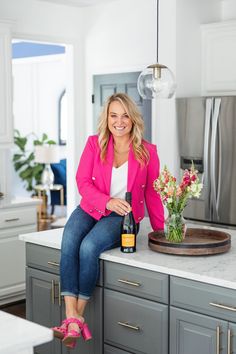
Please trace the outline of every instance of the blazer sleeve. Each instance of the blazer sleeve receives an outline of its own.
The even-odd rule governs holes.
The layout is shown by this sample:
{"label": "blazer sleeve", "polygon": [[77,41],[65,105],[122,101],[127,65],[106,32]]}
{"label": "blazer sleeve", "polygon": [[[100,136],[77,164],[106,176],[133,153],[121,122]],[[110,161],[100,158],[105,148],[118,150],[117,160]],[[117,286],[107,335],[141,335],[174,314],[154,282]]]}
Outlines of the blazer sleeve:
{"label": "blazer sleeve", "polygon": [[93,137],[89,137],[86,144],[82,154],[80,160],[76,175],[76,180],[78,189],[80,194],[84,200],[94,208],[100,212],[105,214],[106,208],[106,204],[110,198],[110,196],[104,193],[97,188],[93,183],[92,176],[95,158],[98,148],[92,138]]}
{"label": "blazer sleeve", "polygon": [[155,145],[151,145],[151,148],[149,149],[150,159],[147,168],[147,180],[145,190],[145,200],[151,224],[153,230],[164,230],[164,210],[162,202],[159,194],[154,190],[153,185],[154,180],[159,177],[159,171],[160,167],[159,158],[157,154],[157,150]]}

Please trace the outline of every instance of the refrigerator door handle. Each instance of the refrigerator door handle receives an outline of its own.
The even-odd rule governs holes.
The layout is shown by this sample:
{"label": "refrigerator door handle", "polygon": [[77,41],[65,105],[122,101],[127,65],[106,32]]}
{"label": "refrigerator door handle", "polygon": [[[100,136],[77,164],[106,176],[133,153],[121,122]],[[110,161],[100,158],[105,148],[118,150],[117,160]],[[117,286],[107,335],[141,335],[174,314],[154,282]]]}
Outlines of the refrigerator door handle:
{"label": "refrigerator door handle", "polygon": [[209,177],[210,179],[209,170],[209,162],[208,164],[209,159],[210,139],[211,119],[212,112],[213,106],[213,99],[211,98],[207,98],[206,101],[205,117],[204,138],[204,153],[203,160],[204,170],[202,178],[202,182],[206,191],[208,191],[205,201],[206,205],[206,216],[209,219],[211,216],[210,200],[209,185]]}
{"label": "refrigerator door handle", "polygon": [[218,157],[217,154],[217,132],[219,116],[219,112],[220,108],[221,100],[220,98],[215,98],[214,103],[214,107],[212,119],[212,134],[211,155],[211,165],[210,176],[212,189],[213,217],[218,219],[217,196],[216,183],[216,162]]}

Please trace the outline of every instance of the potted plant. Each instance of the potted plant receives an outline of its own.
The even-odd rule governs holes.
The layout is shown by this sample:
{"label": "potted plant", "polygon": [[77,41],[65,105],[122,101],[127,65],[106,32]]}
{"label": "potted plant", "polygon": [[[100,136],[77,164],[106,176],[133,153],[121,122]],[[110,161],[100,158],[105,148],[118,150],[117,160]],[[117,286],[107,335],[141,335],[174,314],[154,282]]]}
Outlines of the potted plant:
{"label": "potted plant", "polygon": [[14,142],[17,147],[17,151],[13,154],[13,161],[15,170],[19,175],[19,176],[23,181],[27,191],[33,191],[35,185],[40,183],[41,176],[44,166],[43,164],[37,163],[35,161],[34,147],[37,145],[49,145],[56,144],[55,141],[48,138],[47,134],[43,133],[41,139],[36,136],[33,132],[25,136],[21,136],[19,130],[14,130]]}

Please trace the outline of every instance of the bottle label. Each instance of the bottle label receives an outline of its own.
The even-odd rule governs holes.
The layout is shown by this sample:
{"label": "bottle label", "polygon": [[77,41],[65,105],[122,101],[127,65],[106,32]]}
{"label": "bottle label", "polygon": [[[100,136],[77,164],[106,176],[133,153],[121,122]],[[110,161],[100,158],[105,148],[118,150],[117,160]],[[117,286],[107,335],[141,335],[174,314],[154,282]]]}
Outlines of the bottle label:
{"label": "bottle label", "polygon": [[121,237],[121,246],[124,247],[134,247],[135,245],[135,234],[122,234]]}

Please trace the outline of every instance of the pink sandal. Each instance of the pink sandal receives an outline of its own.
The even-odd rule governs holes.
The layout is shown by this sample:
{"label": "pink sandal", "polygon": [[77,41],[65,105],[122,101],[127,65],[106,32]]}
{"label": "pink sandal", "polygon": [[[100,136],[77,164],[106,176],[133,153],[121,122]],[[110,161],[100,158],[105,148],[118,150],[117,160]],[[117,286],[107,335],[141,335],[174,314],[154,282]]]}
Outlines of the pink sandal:
{"label": "pink sandal", "polygon": [[[56,337],[62,339],[63,343],[68,347],[73,349],[76,345],[76,340],[80,337],[81,333],[85,341],[90,340],[92,337],[91,333],[88,327],[87,323],[83,323],[82,321],[77,318],[70,317],[72,318],[65,319],[60,327],[53,327],[54,335]],[[71,323],[76,323],[81,331],[73,330],[75,329],[69,330],[68,329],[68,328]]]}
{"label": "pink sandal", "polygon": [[61,326],[57,327],[58,326],[53,327],[52,329],[54,333],[54,337],[61,339],[63,339],[67,332],[67,329],[68,327],[65,319],[64,322],[63,320]]}

